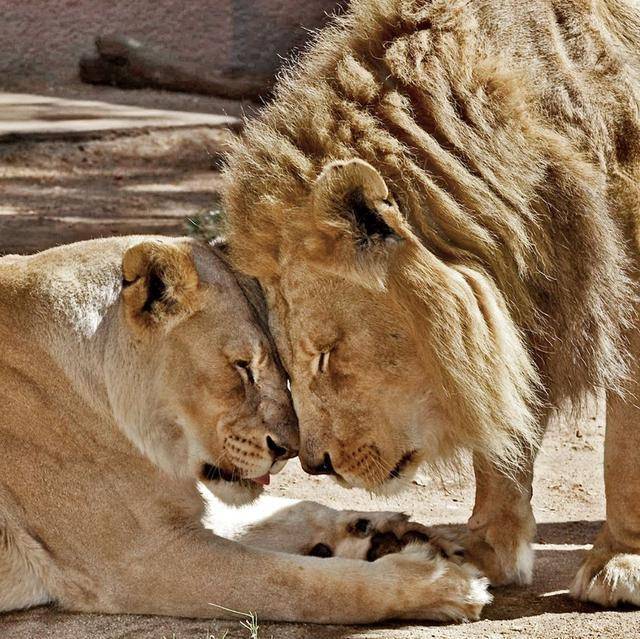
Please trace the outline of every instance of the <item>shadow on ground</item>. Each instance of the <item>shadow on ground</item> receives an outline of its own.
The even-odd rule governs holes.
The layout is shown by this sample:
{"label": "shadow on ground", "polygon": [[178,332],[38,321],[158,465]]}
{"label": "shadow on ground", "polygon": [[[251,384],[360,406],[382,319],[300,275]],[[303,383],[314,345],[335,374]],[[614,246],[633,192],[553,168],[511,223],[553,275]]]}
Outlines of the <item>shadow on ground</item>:
{"label": "shadow on ground", "polygon": [[[567,589],[585,551],[574,546],[589,543],[603,522],[595,521],[566,521],[540,524],[538,532],[538,544],[534,581],[531,587],[511,587],[494,590],[494,603],[485,609],[482,622],[460,626],[441,624],[385,624],[363,627],[348,627],[263,623],[260,637],[323,638],[374,637],[428,637],[457,636],[456,631],[463,631],[462,637],[476,636],[474,630],[477,626],[493,622],[519,621],[510,628],[525,628],[521,624],[538,616],[587,614],[602,613],[599,608],[577,602],[568,596]],[[119,615],[75,615],[44,607],[32,611],[7,614],[0,617],[0,627],[11,627],[11,639],[24,639],[37,636],[91,637],[174,638],[208,637],[222,638],[227,631],[227,639],[248,637],[248,633],[233,622],[213,622]],[[44,626],[49,634],[41,634]]]}

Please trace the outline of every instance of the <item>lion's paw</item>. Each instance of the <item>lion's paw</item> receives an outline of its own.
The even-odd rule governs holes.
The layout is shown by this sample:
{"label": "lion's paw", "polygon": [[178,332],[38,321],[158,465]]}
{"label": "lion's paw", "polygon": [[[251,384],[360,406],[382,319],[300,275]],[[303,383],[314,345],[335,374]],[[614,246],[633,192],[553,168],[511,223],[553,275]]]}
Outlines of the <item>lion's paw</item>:
{"label": "lion's paw", "polygon": [[438,553],[433,553],[429,546],[410,544],[398,553],[386,555],[375,563],[376,569],[382,571],[381,577],[388,581],[393,574],[402,584],[398,591],[391,593],[395,602],[393,616],[397,618],[460,622],[478,619],[484,606],[491,602],[492,597],[488,591],[489,583],[474,566],[467,564],[460,565],[443,557]]}
{"label": "lion's paw", "polygon": [[489,579],[493,586],[518,585],[530,585],[533,577],[534,552],[531,543],[535,534],[535,522],[530,511],[525,517],[503,516],[490,523],[479,525],[472,516],[469,522],[469,530],[461,540],[467,560],[475,564]]}
{"label": "lion's paw", "polygon": [[514,584],[519,585],[528,585],[532,582],[534,558],[534,552],[531,544],[526,540],[515,540],[511,543],[490,543],[480,536],[470,532],[460,543],[464,548],[466,560],[472,563],[482,571],[489,579],[492,585],[497,587]]}
{"label": "lion's paw", "polygon": [[587,555],[575,578],[571,588],[571,595],[580,600],[591,602],[607,607],[614,607],[624,603],[640,606],[640,554],[618,553],[604,549],[593,548]]}

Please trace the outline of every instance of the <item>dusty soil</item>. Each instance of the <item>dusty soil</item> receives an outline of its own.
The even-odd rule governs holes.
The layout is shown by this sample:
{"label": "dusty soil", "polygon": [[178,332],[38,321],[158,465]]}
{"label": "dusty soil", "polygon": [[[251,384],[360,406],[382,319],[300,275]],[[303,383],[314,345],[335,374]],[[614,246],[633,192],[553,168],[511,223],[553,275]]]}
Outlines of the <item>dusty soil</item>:
{"label": "dusty soil", "polygon": [[[110,136],[83,142],[19,143],[0,145],[0,253],[36,251],[51,245],[95,236],[139,232],[184,233],[186,217],[202,215],[216,206],[217,158],[226,134],[203,129]],[[594,402],[591,411],[578,421],[561,417],[549,432],[537,465],[534,504],[539,523],[535,580],[531,588],[509,588],[495,591],[495,602],[486,608],[483,621],[459,626],[427,625],[389,625],[361,628],[261,623],[259,635],[262,639],[348,637],[393,639],[532,637],[542,639],[620,637],[640,637],[640,612],[631,610],[605,611],[570,600],[566,590],[583,554],[599,528],[605,512],[601,471],[603,420],[599,404]],[[428,524],[462,524],[466,519],[472,506],[473,486],[468,473],[443,478],[425,477],[407,487],[403,495],[386,499],[373,498],[360,491],[345,491],[325,479],[305,476],[294,463],[273,482],[270,493],[317,500],[335,507],[366,509],[396,509],[412,512],[417,519]],[[49,607],[30,611],[0,615],[0,637],[10,639],[69,637],[201,638],[226,636],[230,639],[250,636],[247,631],[234,622],[212,622],[121,616],[65,614]],[[157,106],[168,106],[156,97]]]}
{"label": "dusty soil", "polygon": [[188,218],[194,219],[215,207],[219,156],[228,132],[201,127],[182,130],[164,130],[121,135],[109,134],[97,139],[72,142],[20,142],[0,144],[0,253],[34,252],[56,244],[101,236],[141,233],[185,234]]}
{"label": "dusty soil", "polygon": [[[603,611],[597,607],[579,604],[568,597],[567,588],[583,554],[599,528],[604,515],[604,501],[601,471],[603,421],[595,405],[593,412],[577,424],[564,419],[556,422],[548,434],[537,465],[534,502],[538,522],[537,557],[534,584],[528,588],[508,588],[496,590],[494,603],[486,608],[481,621],[465,625],[389,624],[372,627],[348,627],[261,623],[260,639],[386,638],[391,639],[471,638],[486,639],[530,637],[540,639],[640,638],[640,612],[632,610]],[[468,473],[442,479],[425,476],[409,486],[402,495],[391,498],[373,498],[361,491],[346,491],[328,480],[304,475],[297,464],[292,464],[275,478],[270,489],[271,494],[316,500],[333,507],[363,509],[395,509],[413,513],[415,518],[428,524],[461,524],[466,520],[472,504],[473,486]],[[32,611],[0,615],[0,637],[19,639],[50,637],[107,637],[151,639],[174,638],[221,639],[227,631],[227,639],[248,639],[249,633],[237,623],[146,617],[67,614],[47,607]]]}

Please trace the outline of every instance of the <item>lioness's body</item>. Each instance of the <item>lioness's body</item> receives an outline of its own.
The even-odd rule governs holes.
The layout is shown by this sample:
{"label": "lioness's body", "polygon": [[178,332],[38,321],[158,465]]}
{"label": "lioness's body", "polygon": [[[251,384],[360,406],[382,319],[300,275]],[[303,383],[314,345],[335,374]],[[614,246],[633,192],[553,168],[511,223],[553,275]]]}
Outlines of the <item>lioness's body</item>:
{"label": "lioness's body", "polygon": [[[135,237],[78,243],[30,256],[0,258],[0,612],[54,601],[68,610],[218,617],[231,614],[220,607],[255,611],[264,618],[300,621],[364,622],[394,616],[458,619],[476,617],[490,597],[474,569],[434,556],[425,545],[369,563],[353,559],[365,557],[377,531],[403,537],[417,528],[393,513],[340,513],[309,504],[289,508],[244,535],[253,547],[215,536],[202,525],[204,502],[196,483],[200,480],[227,502],[246,502],[256,497],[267,473],[276,472],[297,447],[297,429],[284,377],[265,334],[240,285],[218,254],[192,240]],[[275,552],[310,554],[320,541],[332,560]]]}
{"label": "lioness's body", "polygon": [[[635,332],[640,202],[640,7],[630,0],[453,0],[358,0],[320,36],[276,90],[275,97],[230,154],[225,193],[229,239],[236,266],[261,279],[269,305],[271,327],[290,376],[300,424],[302,464],[312,472],[335,472],[349,483],[374,489],[407,474],[422,462],[448,458],[459,446],[474,450],[478,483],[471,549],[496,583],[531,580],[531,542],[535,528],[530,506],[531,458],[551,409],[601,386],[610,390],[607,444],[608,525],[575,584],[576,595],[602,603],[640,602],[640,453],[635,443],[639,410],[614,395],[625,385],[632,399],[640,386],[636,363],[628,377],[627,362],[639,358]],[[516,463],[517,483],[495,471]]]}

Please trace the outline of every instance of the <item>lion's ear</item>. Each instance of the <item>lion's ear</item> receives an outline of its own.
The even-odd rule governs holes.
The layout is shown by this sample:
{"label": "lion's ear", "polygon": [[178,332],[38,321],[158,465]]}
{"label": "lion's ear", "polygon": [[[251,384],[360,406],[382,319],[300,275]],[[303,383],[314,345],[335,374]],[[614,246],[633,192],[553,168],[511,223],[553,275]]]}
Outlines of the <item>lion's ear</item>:
{"label": "lion's ear", "polygon": [[392,217],[387,214],[392,205],[388,187],[379,172],[371,165],[359,158],[346,161],[335,161],[326,165],[317,179],[314,190],[314,204],[333,216],[335,221],[341,221],[347,224],[354,240],[362,248],[385,241],[396,241],[400,239]]}
{"label": "lion's ear", "polygon": [[190,247],[186,242],[182,245],[159,240],[142,242],[128,249],[123,258],[122,266],[124,307],[127,319],[134,328],[143,329],[175,322],[195,312],[199,307],[200,302],[198,274]]}
{"label": "lion's ear", "polygon": [[321,265],[333,271],[354,277],[366,285],[378,285],[383,278],[389,255],[402,240],[405,223],[391,195],[383,177],[373,166],[359,158],[346,161],[335,161],[326,165],[316,181],[312,195],[313,216],[315,228],[304,240],[308,256]]}

